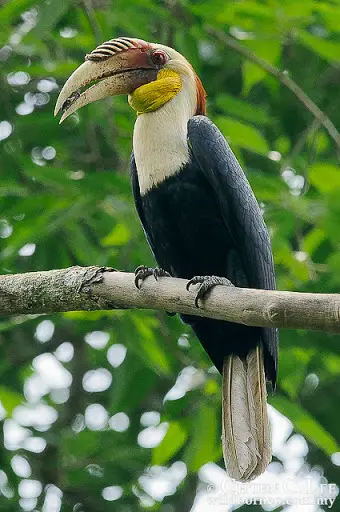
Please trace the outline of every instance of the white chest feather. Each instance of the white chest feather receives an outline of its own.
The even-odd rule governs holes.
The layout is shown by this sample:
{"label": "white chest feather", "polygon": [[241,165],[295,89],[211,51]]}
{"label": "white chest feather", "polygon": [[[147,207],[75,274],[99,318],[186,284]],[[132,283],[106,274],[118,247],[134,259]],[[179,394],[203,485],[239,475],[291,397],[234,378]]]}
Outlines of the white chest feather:
{"label": "white chest feather", "polygon": [[133,139],[133,147],[137,170],[140,190],[142,195],[171,175],[175,174],[189,161],[190,155],[187,140],[187,122],[195,113],[196,101],[183,82],[183,88],[175,97],[156,111],[139,115],[135,123]]}

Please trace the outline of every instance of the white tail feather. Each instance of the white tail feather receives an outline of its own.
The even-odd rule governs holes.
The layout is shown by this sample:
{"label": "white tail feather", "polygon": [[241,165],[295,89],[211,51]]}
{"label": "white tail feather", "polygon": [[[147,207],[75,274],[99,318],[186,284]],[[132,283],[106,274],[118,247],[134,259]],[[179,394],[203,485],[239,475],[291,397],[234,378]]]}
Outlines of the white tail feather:
{"label": "white tail feather", "polygon": [[240,481],[246,481],[251,480],[264,472],[271,459],[271,443],[267,411],[265,377],[264,370],[262,347],[258,347],[250,352],[245,361],[234,354],[225,359],[223,368],[222,399],[222,448],[227,471],[230,477]]}

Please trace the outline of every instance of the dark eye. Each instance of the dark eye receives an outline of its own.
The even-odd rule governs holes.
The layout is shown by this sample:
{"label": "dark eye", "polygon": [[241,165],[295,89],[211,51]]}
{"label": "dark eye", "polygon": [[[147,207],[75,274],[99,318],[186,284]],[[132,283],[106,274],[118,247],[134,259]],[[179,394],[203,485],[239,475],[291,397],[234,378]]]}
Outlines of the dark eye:
{"label": "dark eye", "polygon": [[161,50],[157,50],[152,53],[151,58],[153,63],[160,66],[165,64],[167,60],[167,56],[165,52]]}

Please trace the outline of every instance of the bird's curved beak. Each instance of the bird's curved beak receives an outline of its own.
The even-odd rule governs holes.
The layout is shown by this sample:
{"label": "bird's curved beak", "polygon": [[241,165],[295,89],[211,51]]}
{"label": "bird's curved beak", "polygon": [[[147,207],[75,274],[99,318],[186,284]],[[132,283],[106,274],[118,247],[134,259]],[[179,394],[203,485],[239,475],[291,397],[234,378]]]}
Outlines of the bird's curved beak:
{"label": "bird's curved beak", "polygon": [[127,39],[123,42],[127,45],[127,41],[133,42],[133,46],[123,50],[117,50],[119,39],[104,43],[86,57],[86,61],[77,68],[67,81],[61,91],[57,100],[54,115],[62,111],[60,123],[81,107],[85,105],[109,96],[124,94],[129,94],[142,85],[157,79],[158,68],[152,62],[150,58],[150,46],[143,41]]}

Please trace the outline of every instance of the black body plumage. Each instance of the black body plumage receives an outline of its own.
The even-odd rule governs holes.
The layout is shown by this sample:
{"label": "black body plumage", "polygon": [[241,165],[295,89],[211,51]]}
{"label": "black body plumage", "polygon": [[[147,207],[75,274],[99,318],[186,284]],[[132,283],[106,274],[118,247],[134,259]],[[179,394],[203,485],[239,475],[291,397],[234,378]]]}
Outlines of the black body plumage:
{"label": "black body plumage", "polygon": [[[195,275],[215,275],[228,278],[235,286],[265,289],[275,289],[275,278],[270,239],[260,209],[248,182],[228,144],[215,125],[204,116],[196,116],[188,121],[188,142],[191,152],[191,160],[178,172],[144,194],[140,194],[137,172],[133,154],[131,160],[131,169],[133,193],[138,213],[146,234],[147,239],[159,266],[174,276],[189,279]],[[243,325],[191,316],[184,316],[183,320],[190,324],[216,367],[221,373],[224,358],[232,353],[243,357],[262,341],[264,348],[265,369],[267,378],[275,386],[276,375],[278,334],[276,329],[249,327]]]}

